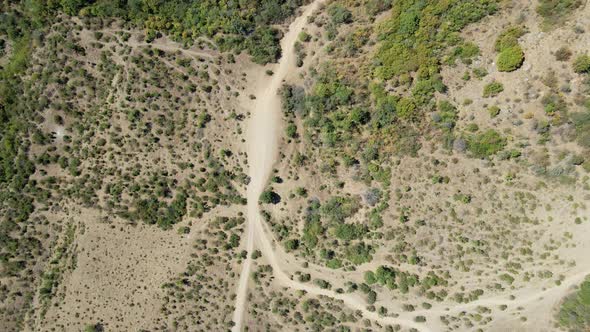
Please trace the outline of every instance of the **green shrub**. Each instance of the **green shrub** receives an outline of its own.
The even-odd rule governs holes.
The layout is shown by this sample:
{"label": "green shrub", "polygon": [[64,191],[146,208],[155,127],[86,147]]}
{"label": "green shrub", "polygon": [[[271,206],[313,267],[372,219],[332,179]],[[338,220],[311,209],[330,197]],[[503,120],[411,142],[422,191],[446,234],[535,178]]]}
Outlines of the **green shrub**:
{"label": "green shrub", "polygon": [[356,239],[362,239],[364,235],[368,232],[367,226],[362,224],[355,223],[351,224],[340,224],[336,227],[334,231],[334,235],[338,238],[342,240],[348,241]]}
{"label": "green shrub", "polygon": [[163,201],[159,201],[156,196],[152,196],[149,198],[135,201],[135,211],[132,216],[136,219],[141,220],[148,224],[156,224],[161,228],[166,229],[170,229],[172,225],[180,222],[187,212],[187,194],[183,192],[179,192],[169,205]]}
{"label": "green shrub", "polygon": [[488,73],[486,69],[485,68],[477,67],[473,69],[473,74],[479,79],[480,79],[488,75]]}
{"label": "green shrub", "polygon": [[301,282],[309,282],[311,279],[311,275],[309,274],[301,274],[298,279],[300,283]]}
{"label": "green shrub", "polygon": [[303,197],[307,197],[307,189],[303,187],[299,187],[295,189],[295,192],[298,196]]}
{"label": "green shrub", "polygon": [[[191,43],[200,36],[205,35],[215,41],[223,51],[230,50],[240,51],[247,49],[251,54],[255,62],[262,63],[276,60],[280,50],[277,32],[272,26],[281,22],[294,13],[297,8],[305,3],[301,0],[288,0],[266,1],[257,0],[224,2],[214,1],[159,1],[153,2],[131,1],[95,1],[73,0],[59,0],[52,3],[61,3],[61,9],[69,15],[73,15],[79,12],[81,16],[90,16],[99,17],[103,19],[117,17],[148,29],[148,40],[155,37],[161,32],[165,32],[176,41]],[[47,9],[58,6],[52,5],[45,5]],[[152,19],[157,16],[157,20]]]}
{"label": "green shrub", "polygon": [[468,140],[468,148],[474,157],[479,158],[483,158],[488,157],[502,150],[506,145],[506,139],[502,137],[499,133],[492,129],[490,129],[483,133],[471,136]]}
{"label": "green shrub", "polygon": [[253,250],[255,251],[251,254],[251,258],[255,260],[261,257],[262,256],[262,252],[259,250]]}
{"label": "green shrub", "polygon": [[510,72],[520,68],[524,60],[524,52],[518,43],[518,39],[525,34],[525,30],[519,26],[517,27],[512,27],[507,29],[501,34],[500,34],[495,43],[495,49],[499,54],[496,62],[498,70],[502,72]]}
{"label": "green shrub", "polygon": [[388,80],[397,75],[414,71],[418,69],[419,65],[418,60],[412,50],[401,42],[384,42],[381,46],[380,50],[377,56],[382,66],[377,67],[375,73],[376,76],[382,79]]}
{"label": "green shrub", "polygon": [[261,203],[266,204],[277,204],[279,203],[281,199],[279,195],[273,191],[271,190],[266,190],[261,194],[260,199],[259,199]]}
{"label": "green shrub", "polygon": [[507,273],[501,274],[499,278],[503,281],[509,284],[512,284],[514,281],[515,280],[514,277]]}
{"label": "green shrub", "polygon": [[427,104],[431,101],[436,91],[442,93],[446,91],[446,87],[442,81],[441,75],[436,75],[431,78],[424,80],[418,80],[415,85],[412,91],[413,102],[418,106],[423,106]]}
{"label": "green shrub", "polygon": [[544,107],[545,113],[551,116],[555,115],[559,113],[565,114],[567,110],[567,105],[564,99],[560,96],[554,93],[551,93],[544,96],[541,101]]}
{"label": "green shrub", "polygon": [[260,64],[265,64],[270,62],[274,62],[281,56],[281,50],[279,42],[280,40],[280,36],[279,31],[273,28],[265,27],[260,27],[251,35],[246,44],[248,51],[252,57],[253,62]]}
{"label": "green shrub", "polygon": [[441,129],[449,131],[452,131],[455,126],[457,118],[457,110],[455,106],[446,100],[441,100],[438,105],[438,112],[432,116],[433,121],[438,124]]}
{"label": "green shrub", "polygon": [[571,157],[570,163],[573,165],[578,166],[583,164],[585,160],[585,157],[582,155],[575,155]]}
{"label": "green shrub", "polygon": [[291,138],[295,138],[298,136],[297,131],[297,127],[294,123],[290,123],[287,125],[286,132],[287,137]]}
{"label": "green shrub", "polygon": [[417,115],[416,112],[416,105],[412,99],[408,98],[402,98],[398,101],[397,106],[397,113],[400,118],[410,120],[415,119]]}
{"label": "green shrub", "polygon": [[494,118],[499,115],[499,114],[501,110],[498,106],[492,106],[488,108],[488,112],[489,112],[491,118]]}
{"label": "green shrub", "polygon": [[334,258],[332,259],[330,259],[326,264],[327,267],[333,269],[338,269],[342,267],[342,262],[340,259]]}
{"label": "green shrub", "polygon": [[470,203],[472,198],[471,197],[470,195],[459,193],[458,193],[453,196],[453,197],[455,201],[458,201],[463,203],[466,204]]}
{"label": "green shrub", "polygon": [[374,273],[371,271],[366,271],[364,274],[364,278],[365,282],[369,285],[371,285],[377,282],[377,280]]}
{"label": "green shrub", "polygon": [[377,299],[377,294],[376,292],[371,290],[367,295],[367,303],[370,305],[375,303]]}
{"label": "green shrub", "polygon": [[324,203],[321,207],[321,211],[322,217],[326,218],[330,223],[340,223],[344,222],[346,218],[348,218],[352,216],[359,210],[360,206],[358,199],[354,198],[338,196],[334,196]]}
{"label": "green shrub", "polygon": [[339,24],[348,23],[352,22],[352,14],[348,9],[341,5],[335,3],[328,8],[328,15],[330,16],[333,23],[338,25]]}
{"label": "green shrub", "polygon": [[495,81],[488,84],[484,87],[483,93],[483,97],[487,98],[496,96],[504,90],[503,84]]}
{"label": "green shrub", "polygon": [[346,248],[345,253],[346,259],[355,265],[358,265],[372,261],[373,256],[371,255],[376,251],[373,247],[364,243],[365,242],[361,242],[354,245],[352,245]]}
{"label": "green shrub", "polygon": [[497,59],[497,67],[499,71],[504,72],[510,72],[515,70],[521,67],[524,60],[524,52],[520,46],[517,45],[512,47],[507,48],[500,52]]}
{"label": "green shrub", "polygon": [[311,39],[311,35],[310,35],[306,32],[305,31],[301,31],[298,36],[299,41],[304,42],[309,42]]}
{"label": "green shrub", "polygon": [[590,72],[590,57],[586,54],[576,57],[576,58],[572,64],[574,72],[579,74],[586,73]]}
{"label": "green shrub", "polygon": [[104,330],[102,324],[98,323],[96,324],[92,324],[86,325],[85,329],[84,327],[84,332],[103,332]]}
{"label": "green shrub", "polygon": [[190,227],[186,226],[182,226],[180,227],[179,227],[177,231],[179,235],[180,234],[189,234],[190,232]]}
{"label": "green shrub", "polygon": [[314,284],[323,289],[329,289],[331,288],[331,284],[328,282],[322,279],[314,279]]}
{"label": "green shrub", "polygon": [[290,252],[298,249],[299,245],[299,240],[295,239],[290,239],[284,242],[284,247],[287,252]]}
{"label": "green shrub", "polygon": [[366,9],[367,13],[371,16],[374,16],[391,8],[393,0],[368,0],[365,4]]}
{"label": "green shrub", "polygon": [[470,123],[466,126],[466,130],[471,132],[475,132],[479,130],[479,126],[475,123]]}

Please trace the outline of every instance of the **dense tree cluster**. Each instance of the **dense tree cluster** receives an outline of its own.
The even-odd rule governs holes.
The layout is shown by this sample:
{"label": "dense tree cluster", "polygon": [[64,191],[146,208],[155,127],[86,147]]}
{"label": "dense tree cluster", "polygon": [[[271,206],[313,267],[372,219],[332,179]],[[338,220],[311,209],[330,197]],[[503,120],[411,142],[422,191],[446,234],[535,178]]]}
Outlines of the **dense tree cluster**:
{"label": "dense tree cluster", "polygon": [[222,1],[212,0],[200,1],[178,0],[173,1],[153,0],[122,1],[104,0],[92,1],[74,0],[67,0],[58,2],[35,1],[39,11],[48,13],[56,10],[60,10],[69,15],[76,15],[106,18],[113,17],[121,18],[147,30],[148,38],[153,38],[160,32],[168,33],[174,40],[190,43],[200,36],[205,36],[213,39],[223,49],[227,50],[232,49],[237,51],[248,50],[255,62],[260,63],[274,62],[280,55],[279,32],[272,25],[280,23],[293,14],[296,9],[303,4],[305,0],[290,0]]}

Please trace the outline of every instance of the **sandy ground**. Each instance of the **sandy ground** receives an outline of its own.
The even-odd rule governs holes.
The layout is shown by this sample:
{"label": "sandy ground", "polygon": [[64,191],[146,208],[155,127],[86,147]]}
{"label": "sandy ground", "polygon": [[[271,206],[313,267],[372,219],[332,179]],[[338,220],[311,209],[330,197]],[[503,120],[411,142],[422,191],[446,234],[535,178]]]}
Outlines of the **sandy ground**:
{"label": "sandy ground", "polygon": [[51,306],[42,322],[42,326],[36,326],[41,331],[56,329],[68,331],[83,330],[85,324],[102,322],[107,330],[117,331],[135,329],[152,329],[160,325],[159,319],[162,300],[165,291],[160,286],[185,269],[187,257],[184,253],[189,250],[190,238],[181,236],[173,231],[164,231],[149,225],[140,224],[136,226],[126,225],[119,221],[112,223],[103,222],[104,214],[97,211],[85,209],[72,218],[84,225],[75,241],[77,249],[76,266],[72,272],[65,275],[61,288],[64,300],[59,306]]}

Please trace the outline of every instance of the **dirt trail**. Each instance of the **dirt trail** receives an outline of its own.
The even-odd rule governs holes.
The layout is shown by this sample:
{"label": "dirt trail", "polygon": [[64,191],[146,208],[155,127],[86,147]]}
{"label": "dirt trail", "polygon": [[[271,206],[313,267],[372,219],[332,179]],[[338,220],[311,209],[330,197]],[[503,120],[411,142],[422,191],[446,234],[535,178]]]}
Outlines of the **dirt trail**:
{"label": "dirt trail", "polygon": [[[536,287],[518,290],[517,292],[503,294],[470,302],[463,304],[459,304],[452,306],[448,306],[448,309],[436,309],[420,310],[412,312],[412,315],[420,314],[425,315],[435,315],[454,314],[481,306],[507,305],[507,309],[513,309],[535,302],[548,302],[552,303],[560,301],[563,297],[567,295],[574,286],[580,284],[590,272],[588,269],[575,274],[561,282],[560,286],[555,286],[543,289]],[[514,295],[516,299],[510,300],[509,295]],[[510,310],[506,310],[509,314]]]}
{"label": "dirt trail", "polygon": [[322,0],[316,0],[306,8],[302,15],[291,24],[288,31],[281,42],[283,54],[271,80],[262,82],[262,86],[258,91],[255,106],[248,124],[248,156],[250,181],[247,192],[247,202],[246,248],[248,255],[243,264],[238,286],[233,319],[234,324],[233,331],[241,331],[248,288],[248,283],[252,262],[251,255],[256,237],[266,239],[264,233],[260,233],[262,228],[260,224],[261,220],[258,205],[258,200],[266,184],[276,157],[278,140],[278,131],[280,120],[280,101],[277,95],[283,80],[289,72],[295,68],[295,55],[293,51],[293,46],[299,33],[307,23],[307,19],[318,6]]}

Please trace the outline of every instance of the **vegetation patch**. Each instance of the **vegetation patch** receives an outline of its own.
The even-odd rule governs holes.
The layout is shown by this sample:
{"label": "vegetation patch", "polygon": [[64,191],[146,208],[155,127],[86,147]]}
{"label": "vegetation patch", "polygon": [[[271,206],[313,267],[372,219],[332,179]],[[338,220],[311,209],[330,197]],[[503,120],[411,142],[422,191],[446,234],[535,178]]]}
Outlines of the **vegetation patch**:
{"label": "vegetation patch", "polygon": [[499,71],[504,72],[510,72],[515,70],[521,67],[524,60],[524,52],[520,46],[515,46],[513,47],[507,48],[501,51],[497,59],[497,66]]}
{"label": "vegetation patch", "polygon": [[584,2],[580,0],[540,0],[536,10],[539,15],[543,17],[543,28],[551,28],[559,25],[566,21],[569,16],[573,14],[575,10],[579,8]]}
{"label": "vegetation patch", "polygon": [[379,284],[380,285],[385,286],[391,290],[398,290],[402,293],[408,293],[411,288],[420,285],[421,291],[426,292],[432,288],[438,286],[448,286],[448,281],[432,272],[429,272],[425,278],[421,280],[418,275],[398,270],[394,267],[386,266],[380,266],[374,271],[366,271],[364,275],[364,280],[367,285]]}
{"label": "vegetation patch", "polygon": [[580,74],[590,73],[590,57],[586,54],[576,57],[576,58],[572,64],[574,72]]}
{"label": "vegetation patch", "polygon": [[504,87],[502,83],[495,81],[484,86],[483,95],[484,98],[493,97],[497,96],[499,94],[503,91],[504,91]]}
{"label": "vegetation patch", "polygon": [[556,317],[560,326],[571,331],[582,331],[590,329],[590,278],[587,277],[576,292],[570,295],[565,298]]}
{"label": "vegetation patch", "polygon": [[490,129],[482,133],[473,135],[468,139],[468,148],[472,155],[477,158],[485,158],[493,155],[502,150],[506,145],[506,139],[499,134],[498,132],[492,129]]}
{"label": "vegetation patch", "polygon": [[586,110],[586,111],[571,114],[572,123],[573,121],[575,128],[576,141],[579,143],[578,144],[586,148],[590,148],[590,111]]}

